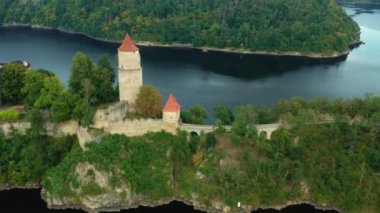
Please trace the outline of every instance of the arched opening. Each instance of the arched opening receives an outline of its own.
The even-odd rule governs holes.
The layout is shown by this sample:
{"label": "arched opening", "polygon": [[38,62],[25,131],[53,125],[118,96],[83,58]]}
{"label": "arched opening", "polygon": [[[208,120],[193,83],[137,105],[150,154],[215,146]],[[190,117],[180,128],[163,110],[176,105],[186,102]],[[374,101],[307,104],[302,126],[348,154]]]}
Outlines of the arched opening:
{"label": "arched opening", "polygon": [[190,133],[191,136],[199,136],[198,132],[192,131]]}
{"label": "arched opening", "polygon": [[259,134],[260,138],[267,139],[267,132],[265,131],[261,131]]}

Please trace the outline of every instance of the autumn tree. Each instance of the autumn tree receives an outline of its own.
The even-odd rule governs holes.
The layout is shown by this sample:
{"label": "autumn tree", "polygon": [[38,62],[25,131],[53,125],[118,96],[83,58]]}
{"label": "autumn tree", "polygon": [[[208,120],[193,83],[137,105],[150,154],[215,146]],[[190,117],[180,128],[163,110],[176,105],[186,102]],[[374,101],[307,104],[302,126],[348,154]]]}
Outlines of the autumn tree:
{"label": "autumn tree", "polygon": [[162,96],[160,93],[154,86],[150,85],[145,85],[141,87],[140,87],[136,100],[135,105],[137,112],[138,112],[145,116],[153,118],[157,118],[161,116],[162,112]]}

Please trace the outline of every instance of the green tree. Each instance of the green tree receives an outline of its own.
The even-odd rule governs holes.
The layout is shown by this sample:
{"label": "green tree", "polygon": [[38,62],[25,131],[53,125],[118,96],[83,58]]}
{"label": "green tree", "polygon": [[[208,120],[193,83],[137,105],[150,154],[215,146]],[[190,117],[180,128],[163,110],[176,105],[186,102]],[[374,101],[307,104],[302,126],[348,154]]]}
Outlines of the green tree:
{"label": "green tree", "polygon": [[22,88],[24,87],[25,77],[26,73],[26,69],[23,65],[10,63],[5,65],[0,73],[0,80],[1,84],[0,86],[1,94],[1,98],[2,98],[1,102],[5,104],[18,104],[22,102],[23,98]]}
{"label": "green tree", "polygon": [[77,120],[83,126],[88,126],[92,124],[93,122],[93,118],[95,114],[95,108],[90,105],[86,100],[80,99],[76,102],[75,107],[73,111],[73,118]]}
{"label": "green tree", "polygon": [[108,69],[104,68],[98,66],[94,68],[92,76],[92,81],[94,85],[96,85],[93,96],[98,104],[101,103],[107,103],[115,100],[116,99],[114,90],[112,84],[113,86],[112,74]]}
{"label": "green tree", "polygon": [[96,103],[98,101],[94,96],[95,90],[96,92],[96,88],[95,86],[91,80],[92,79],[84,78],[81,82],[81,90],[79,94],[80,94],[82,98],[86,100],[87,102],[92,103]]}
{"label": "green tree", "polygon": [[50,77],[46,77],[44,80],[44,85],[42,89],[41,88],[41,93],[39,97],[37,99],[34,105],[36,107],[40,109],[50,109],[53,104],[64,92],[64,86],[56,76],[52,76]]}
{"label": "green tree", "polygon": [[111,65],[108,59],[108,58],[107,54],[105,54],[101,56],[97,63],[97,66],[102,69],[105,69],[108,73],[108,74],[111,78],[111,82],[114,83],[116,79],[116,73],[112,66]]}
{"label": "green tree", "polygon": [[136,98],[135,107],[137,111],[138,112],[145,116],[153,118],[157,118],[161,116],[162,112],[162,96],[159,92],[154,86],[150,85],[145,85],[141,87],[140,88]]}
{"label": "green tree", "polygon": [[30,109],[34,104],[41,94],[41,91],[44,86],[44,80],[45,76],[42,73],[30,70],[26,74],[24,87],[22,88],[22,92],[25,96],[23,102],[25,106],[26,107]]}
{"label": "green tree", "polygon": [[234,123],[232,125],[232,130],[235,134],[240,135],[244,135],[248,132],[249,126],[250,125],[252,125],[256,117],[256,114],[252,105],[246,105],[244,106],[240,106],[236,108],[235,119]]}
{"label": "green tree", "polygon": [[199,124],[204,124],[204,123],[207,118],[207,110],[203,107],[199,105],[192,105],[188,111],[184,110],[183,111],[181,114],[181,119],[182,119],[184,123]]}
{"label": "green tree", "polygon": [[234,120],[234,115],[232,109],[229,107],[221,105],[215,105],[213,109],[213,115],[216,119],[221,121],[223,125],[231,125]]}
{"label": "green tree", "polygon": [[77,96],[65,91],[53,102],[51,109],[52,116],[52,120],[55,122],[61,122],[69,120],[73,118],[74,118],[74,108],[75,110],[77,104],[80,100]]}
{"label": "green tree", "polygon": [[34,138],[36,138],[42,134],[46,131],[44,127],[44,119],[39,111],[39,109],[35,107],[32,107],[27,113],[27,117],[31,124],[31,128],[28,131],[28,135],[29,135]]}
{"label": "green tree", "polygon": [[115,73],[110,65],[106,56],[102,56],[96,66],[86,54],[78,52],[73,59],[69,84],[70,91],[78,95],[86,100],[93,105],[110,102],[116,99],[115,94],[113,87],[113,82],[115,77]]}
{"label": "green tree", "polygon": [[94,66],[90,58],[85,54],[81,52],[77,52],[79,53],[76,53],[73,59],[69,81],[69,87],[72,92],[83,96],[83,87],[82,83],[84,79],[88,78],[88,76],[90,76]]}

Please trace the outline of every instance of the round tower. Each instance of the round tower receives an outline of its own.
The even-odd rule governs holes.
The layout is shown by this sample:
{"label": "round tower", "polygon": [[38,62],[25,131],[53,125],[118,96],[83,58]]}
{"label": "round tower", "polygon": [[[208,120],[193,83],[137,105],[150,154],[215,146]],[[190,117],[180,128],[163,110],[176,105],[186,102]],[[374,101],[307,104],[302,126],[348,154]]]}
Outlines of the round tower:
{"label": "round tower", "polygon": [[118,49],[118,68],[119,90],[119,95],[120,101],[126,101],[130,104],[136,103],[135,102],[138,91],[143,84],[143,77],[140,57],[139,50],[132,40],[130,36],[127,34],[122,44]]}

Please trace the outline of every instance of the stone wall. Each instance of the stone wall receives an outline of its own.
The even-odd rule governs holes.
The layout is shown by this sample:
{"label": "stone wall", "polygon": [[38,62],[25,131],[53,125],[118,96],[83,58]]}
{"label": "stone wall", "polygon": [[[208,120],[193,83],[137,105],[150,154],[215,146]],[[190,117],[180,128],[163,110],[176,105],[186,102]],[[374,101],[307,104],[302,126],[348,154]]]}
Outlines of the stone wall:
{"label": "stone wall", "polygon": [[180,117],[180,112],[163,112],[163,120],[164,122],[173,123],[179,123]]}
{"label": "stone wall", "polygon": [[[72,121],[69,121],[57,124],[53,123],[46,123],[44,126],[47,131],[47,135],[53,136],[57,137],[65,135],[72,135],[76,134],[79,125],[76,121],[70,120]],[[8,136],[11,131],[11,130],[12,125],[15,129],[21,133],[25,133],[27,129],[29,129],[31,126],[30,122],[19,121],[17,122],[4,122],[0,123],[0,133],[5,134],[3,135]]]}
{"label": "stone wall", "polygon": [[71,120],[66,122],[55,124],[57,123],[46,123],[44,126],[46,130],[48,135],[51,136],[57,137],[65,135],[73,135],[77,134],[77,129],[78,131],[79,126],[78,122],[74,120]]}
{"label": "stone wall", "polygon": [[115,122],[120,121],[124,119],[127,111],[128,109],[128,102],[121,101],[123,102],[119,102],[116,104],[111,106],[107,109],[108,117],[108,121],[111,122]]}
{"label": "stone wall", "polygon": [[149,132],[158,132],[163,130],[175,134],[178,127],[178,125],[176,124],[164,122],[163,120],[159,119],[144,119],[136,120],[138,119],[134,120],[128,120],[111,123],[110,124],[109,133],[112,134],[123,134],[127,136],[137,136],[142,135]]}
{"label": "stone wall", "polygon": [[25,133],[27,129],[31,128],[30,127],[30,123],[28,122],[18,121],[16,122],[0,122],[0,134],[2,134],[6,136],[8,136],[11,131],[11,130],[12,125],[15,129],[21,133]]}
{"label": "stone wall", "polygon": [[106,109],[98,109],[95,114],[92,127],[100,129],[105,129],[105,130],[109,129],[110,125],[110,123],[122,121],[125,117],[126,113],[128,109],[128,103],[124,101],[118,103],[111,106]]}

